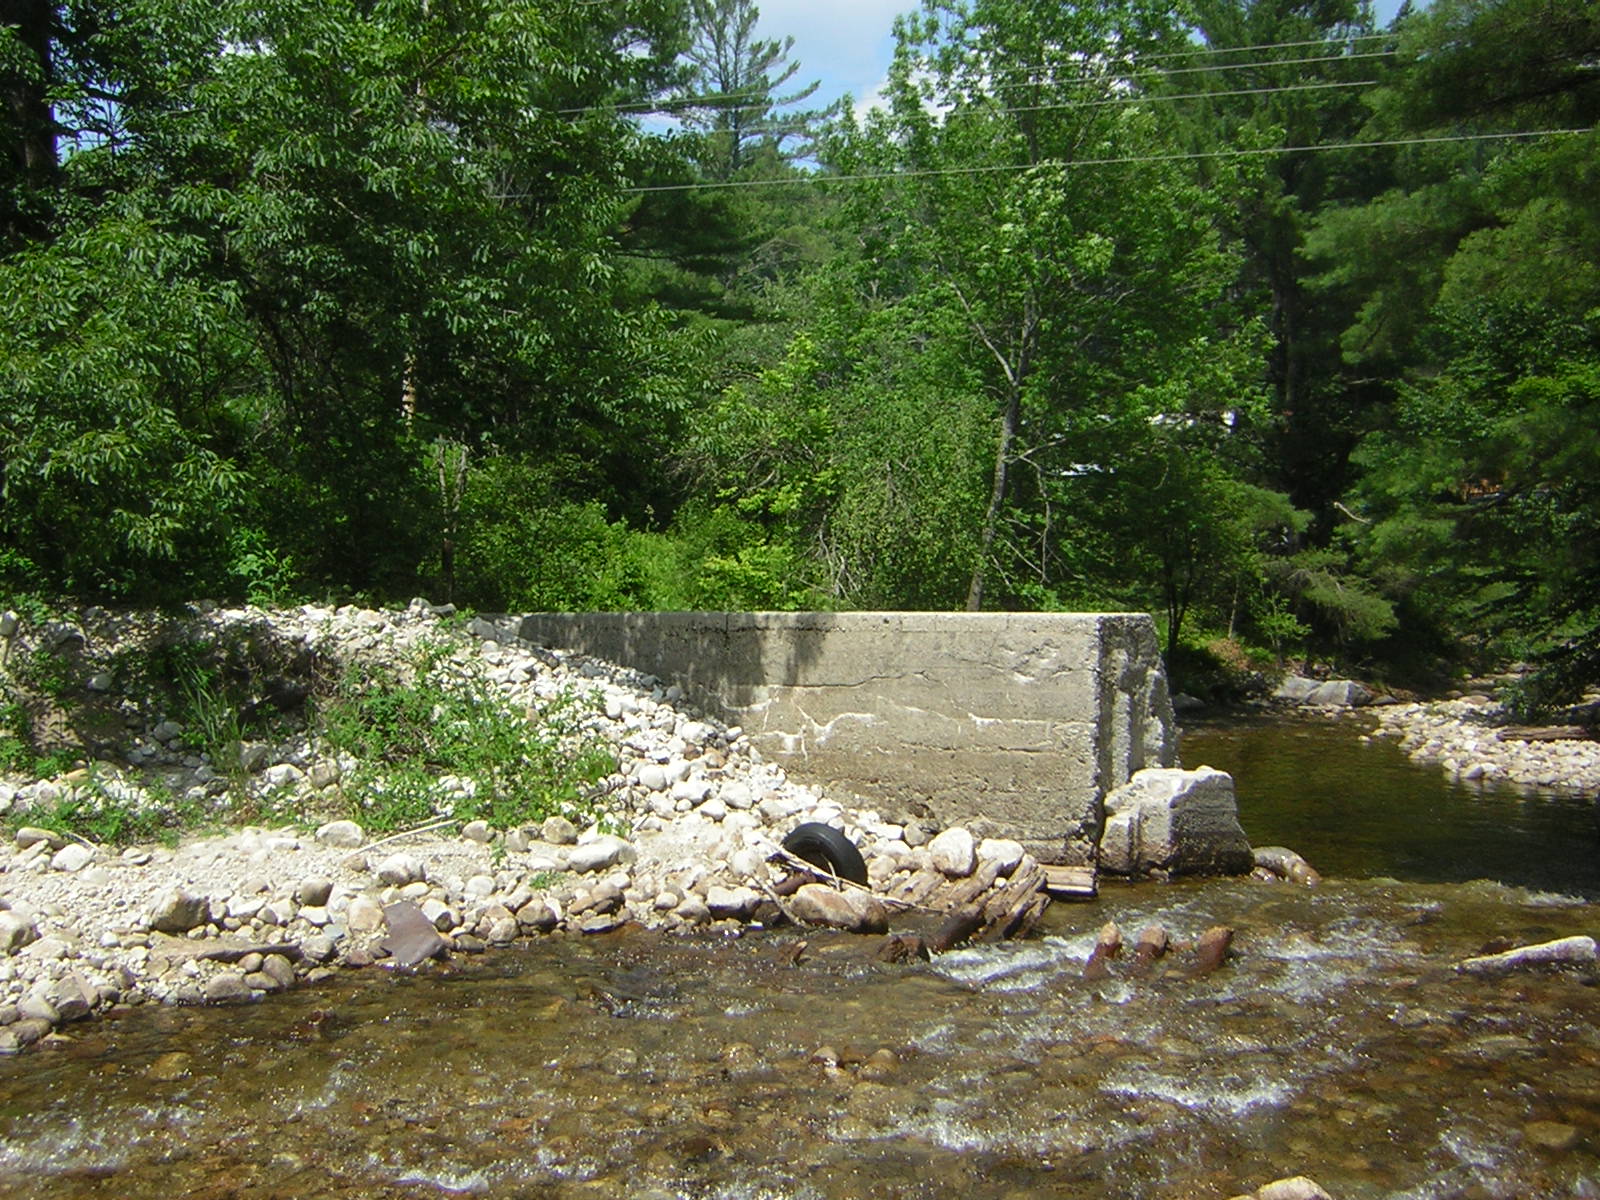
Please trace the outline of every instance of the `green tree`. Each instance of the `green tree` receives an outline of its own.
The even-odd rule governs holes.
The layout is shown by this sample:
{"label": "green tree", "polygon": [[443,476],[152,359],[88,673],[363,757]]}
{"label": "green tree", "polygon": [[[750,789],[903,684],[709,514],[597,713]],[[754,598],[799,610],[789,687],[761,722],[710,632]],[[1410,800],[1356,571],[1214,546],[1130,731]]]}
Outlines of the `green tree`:
{"label": "green tree", "polygon": [[[992,420],[986,480],[962,601],[973,610],[988,602],[1040,604],[1083,586],[1073,582],[1075,550],[1061,539],[1062,519],[1083,476],[1084,455],[1107,419],[1132,429],[1122,418],[1150,383],[1215,352],[1205,344],[1233,267],[1217,247],[1211,199],[1162,156],[1164,118],[1145,104],[1131,63],[1176,46],[1181,36],[1164,6],[1136,2],[1048,8],[995,0],[958,7],[930,3],[923,16],[904,19],[889,88],[890,112],[870,114],[864,127],[848,127],[830,163],[842,171],[884,176],[851,189],[845,210],[861,233],[864,264],[857,302],[898,318],[900,337],[939,341],[960,366],[945,376],[981,399]],[[1185,405],[1215,403],[1212,395],[1185,397]]]}
{"label": "green tree", "polygon": [[1266,465],[1273,483],[1313,516],[1317,533],[1325,538],[1337,518],[1333,505],[1349,483],[1348,455],[1389,393],[1372,373],[1349,370],[1341,359],[1340,336],[1353,317],[1345,294],[1314,289],[1304,249],[1318,213],[1334,202],[1369,199],[1388,185],[1389,158],[1381,151],[1327,153],[1311,147],[1354,141],[1368,120],[1370,87],[1389,75],[1393,44],[1376,36],[1370,5],[1359,0],[1197,0],[1193,5],[1200,44],[1166,61],[1156,87],[1191,98],[1176,103],[1187,147],[1202,155],[1232,148],[1266,153],[1252,160],[1200,159],[1201,179],[1230,199],[1224,233],[1242,259],[1239,287],[1246,306],[1263,315],[1270,337],[1262,367],[1274,400],[1260,435],[1270,443]]}
{"label": "green tree", "polygon": [[814,81],[783,94],[802,64],[788,60],[795,39],[765,39],[755,36],[761,10],[752,0],[690,0],[692,39],[684,57],[692,71],[682,98],[674,107],[685,127],[702,135],[701,165],[711,178],[732,179],[756,159],[755,150],[765,147],[768,159],[787,161],[808,154],[819,126],[834,110],[796,110],[792,107],[812,97],[820,84]]}
{"label": "green tree", "polygon": [[[1600,610],[1593,601],[1599,581],[1600,501],[1594,482],[1600,298],[1600,211],[1595,133],[1519,136],[1526,130],[1592,126],[1600,111],[1600,93],[1590,76],[1600,12],[1595,4],[1553,5],[1531,0],[1444,0],[1404,24],[1402,48],[1408,67],[1376,108],[1385,129],[1482,139],[1410,164],[1399,188],[1370,205],[1330,211],[1315,247],[1332,283],[1363,295],[1360,319],[1346,335],[1346,353],[1359,364],[1380,335],[1406,350],[1406,374],[1389,422],[1363,443],[1358,456],[1365,473],[1351,500],[1370,520],[1361,541],[1369,562],[1414,614],[1488,651],[1546,655],[1546,668],[1526,689],[1530,709],[1570,696],[1600,671]],[[1387,270],[1370,258],[1342,261],[1336,238],[1361,238],[1369,233],[1406,261]]]}
{"label": "green tree", "polygon": [[[435,434],[590,462],[603,488],[627,475],[626,437],[667,423],[680,395],[662,324],[648,309],[616,305],[616,228],[641,150],[640,133],[614,106],[667,86],[682,34],[681,10],[666,0],[599,6],[582,3],[224,3],[140,0],[101,15],[72,71],[51,60],[63,78],[94,77],[96,134],[57,166],[54,240],[25,246],[0,265],[1,289],[19,314],[0,373],[7,541],[21,543],[35,532],[25,502],[44,503],[70,481],[77,506],[59,529],[81,561],[102,556],[96,541],[115,533],[124,592],[160,573],[186,537],[229,525],[263,530],[316,587],[409,588],[439,520],[427,452]],[[192,446],[208,477],[233,482],[226,496],[154,510],[135,472],[105,466],[109,432],[156,441],[165,423],[180,432],[170,454],[150,456],[151,472]],[[149,337],[184,357],[182,372],[150,363]],[[90,324],[97,340],[77,353],[63,331]],[[61,102],[67,116],[93,99],[86,90]],[[59,297],[40,290],[62,277],[79,284]],[[54,41],[54,52],[70,57],[77,44]],[[125,261],[109,249],[133,242]]]}

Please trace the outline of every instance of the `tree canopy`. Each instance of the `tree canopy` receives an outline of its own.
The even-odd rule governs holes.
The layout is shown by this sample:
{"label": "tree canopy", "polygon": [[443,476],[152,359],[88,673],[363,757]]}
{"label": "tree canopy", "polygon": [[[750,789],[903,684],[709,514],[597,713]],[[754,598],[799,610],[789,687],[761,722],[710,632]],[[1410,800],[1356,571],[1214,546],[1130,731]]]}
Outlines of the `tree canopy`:
{"label": "tree canopy", "polygon": [[1546,666],[1525,689],[1530,708],[1572,695],[1600,671],[1600,444],[1599,3],[1589,0],[1432,0],[1381,29],[1357,0],[1119,0],[1049,7],[1012,0],[928,0],[895,23],[895,57],[877,108],[820,104],[788,37],[768,33],[752,0],[221,0],[16,0],[0,22],[0,583],[133,604],[210,595],[444,596],[487,607],[1151,607],[1176,661],[1221,643],[1397,670],[1530,656]]}

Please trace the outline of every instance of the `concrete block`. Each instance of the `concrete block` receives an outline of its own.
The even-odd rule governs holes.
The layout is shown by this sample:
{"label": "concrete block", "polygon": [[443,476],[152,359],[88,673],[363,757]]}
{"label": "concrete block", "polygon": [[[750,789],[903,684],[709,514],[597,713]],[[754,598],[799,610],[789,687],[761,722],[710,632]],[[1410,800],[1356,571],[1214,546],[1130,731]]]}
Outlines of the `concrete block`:
{"label": "concrete block", "polygon": [[1104,795],[1142,769],[1176,762],[1176,730],[1153,624],[1147,614],[793,613],[727,613],[529,614],[516,624],[524,640],[584,652],[654,673],[710,712],[742,726],[763,754],[816,781],[840,786],[894,812],[936,825],[964,825],[980,836],[1014,838],[1044,863],[1092,862],[1101,832]]}

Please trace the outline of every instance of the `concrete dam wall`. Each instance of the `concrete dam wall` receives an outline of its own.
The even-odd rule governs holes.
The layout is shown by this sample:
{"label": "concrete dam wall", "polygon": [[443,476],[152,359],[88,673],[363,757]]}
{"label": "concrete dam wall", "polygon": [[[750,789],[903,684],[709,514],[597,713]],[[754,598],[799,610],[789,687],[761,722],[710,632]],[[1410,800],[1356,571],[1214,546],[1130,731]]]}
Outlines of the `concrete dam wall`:
{"label": "concrete dam wall", "polygon": [[700,708],[742,728],[766,756],[807,777],[871,799],[892,819],[928,818],[941,825],[959,823],[982,835],[1014,837],[1046,863],[1092,864],[1104,821],[1104,797],[1142,768],[1174,765],[1176,728],[1153,623],[1147,614],[647,612],[525,615],[511,625],[528,642],[593,655],[646,671],[680,687]]}

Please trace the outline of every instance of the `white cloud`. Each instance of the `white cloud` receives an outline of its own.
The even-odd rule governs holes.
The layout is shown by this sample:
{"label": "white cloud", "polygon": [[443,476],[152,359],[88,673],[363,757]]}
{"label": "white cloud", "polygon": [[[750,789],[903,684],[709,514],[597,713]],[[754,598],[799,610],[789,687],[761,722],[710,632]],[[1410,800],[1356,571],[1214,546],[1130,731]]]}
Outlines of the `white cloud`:
{"label": "white cloud", "polygon": [[774,38],[795,37],[791,60],[801,63],[796,82],[822,81],[813,103],[827,103],[848,91],[856,98],[858,109],[869,94],[876,93],[884,79],[893,51],[892,27],[895,16],[918,8],[917,0],[758,0],[761,35]]}
{"label": "white cloud", "polygon": [[887,94],[889,79],[888,74],[884,73],[877,84],[863,93],[853,95],[854,108],[858,118],[862,118],[873,109],[889,110]]}

